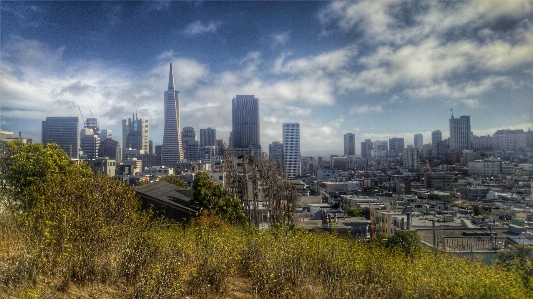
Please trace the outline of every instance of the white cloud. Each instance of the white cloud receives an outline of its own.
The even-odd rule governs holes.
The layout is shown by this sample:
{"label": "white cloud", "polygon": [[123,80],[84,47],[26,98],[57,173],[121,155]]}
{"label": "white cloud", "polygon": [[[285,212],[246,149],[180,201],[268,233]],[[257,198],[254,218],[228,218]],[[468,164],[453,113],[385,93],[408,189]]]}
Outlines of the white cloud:
{"label": "white cloud", "polygon": [[377,105],[373,106],[364,105],[362,106],[355,106],[350,109],[350,115],[357,114],[376,113],[380,113],[384,110],[383,109],[381,105]]}
{"label": "white cloud", "polygon": [[207,24],[202,24],[202,22],[198,20],[198,21],[189,24],[184,31],[184,34],[189,36],[194,35],[198,35],[208,33],[215,33],[222,23],[220,22],[211,21]]}
{"label": "white cloud", "polygon": [[282,46],[286,44],[289,40],[289,36],[290,32],[281,32],[283,33],[272,34],[271,37],[272,41],[271,46],[271,48],[275,48],[278,46]]}

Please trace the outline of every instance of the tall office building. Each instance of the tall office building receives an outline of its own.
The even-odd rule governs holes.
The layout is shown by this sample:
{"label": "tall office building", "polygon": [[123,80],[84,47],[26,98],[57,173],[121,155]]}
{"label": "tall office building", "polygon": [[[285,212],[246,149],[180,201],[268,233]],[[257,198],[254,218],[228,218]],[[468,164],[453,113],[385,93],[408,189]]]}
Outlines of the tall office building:
{"label": "tall office building", "polygon": [[365,139],[365,141],[363,142],[361,142],[361,157],[364,158],[371,158],[371,152],[373,149],[373,144],[371,140],[372,139]]}
{"label": "tall office building", "polygon": [[107,138],[101,142],[98,151],[98,157],[106,157],[113,160],[116,160],[116,162],[120,162],[121,160],[121,150],[119,142],[111,138]]}
{"label": "tall office building", "polygon": [[432,132],[432,145],[435,146],[442,142],[442,132],[440,130],[436,130]]}
{"label": "tall office building", "polygon": [[283,158],[287,176],[289,178],[293,178],[301,175],[300,148],[300,128],[299,123],[283,123]]}
{"label": "tall office building", "polygon": [[216,129],[206,128],[208,129],[200,129],[200,147],[211,146],[216,146]]}
{"label": "tall office building", "polygon": [[122,121],[122,135],[123,141],[122,145],[123,151],[129,148],[140,150],[142,150],[146,153],[150,152],[149,151],[149,123],[148,119],[139,119],[136,113],[132,114],[132,118],[124,119]]}
{"label": "tall office building", "polygon": [[421,149],[422,151],[423,143],[423,135],[420,133],[414,135],[414,148],[418,149],[420,153]]}
{"label": "tall office building", "polygon": [[352,133],[348,133],[344,135],[344,155],[347,156],[354,156],[355,154],[355,135]]}
{"label": "tall office building", "polygon": [[67,154],[71,158],[76,159],[79,157],[80,139],[79,121],[78,117],[47,117],[45,121],[42,122],[42,134],[41,139],[44,146],[53,143],[58,144]]}
{"label": "tall office building", "polygon": [[449,144],[451,149],[455,149],[462,150],[467,149],[472,149],[472,136],[470,122],[470,116],[460,116],[460,118],[454,118],[453,113],[449,121],[450,133]]}
{"label": "tall office building", "polygon": [[195,128],[193,127],[184,127],[182,131],[182,141],[184,145],[187,141],[196,141],[197,139],[197,133]]}
{"label": "tall office building", "polygon": [[388,141],[384,140],[386,141],[375,140],[373,144],[374,144],[374,150],[385,151],[385,152],[388,151]]}
{"label": "tall office building", "polygon": [[260,150],[260,134],[259,111],[259,100],[253,95],[238,95],[232,99],[232,123],[231,142],[230,146],[234,149],[252,148]]}
{"label": "tall office building", "polygon": [[389,141],[389,150],[390,152],[395,151],[393,152],[399,153],[403,152],[404,146],[404,138],[390,138]]}
{"label": "tall office building", "polygon": [[278,169],[279,170],[282,164],[283,158],[283,144],[276,141],[269,145],[269,158],[270,160],[274,160]]}
{"label": "tall office building", "polygon": [[86,127],[80,130],[80,146],[86,159],[94,159],[98,158],[98,152],[100,144],[100,139],[93,129],[93,128]]}
{"label": "tall office building", "polygon": [[175,90],[174,79],[173,75],[172,64],[170,64],[168,90],[164,92],[164,120],[165,120],[162,151],[161,163],[165,166],[170,167],[175,167],[176,163],[181,161],[183,158],[182,156],[180,124],[180,93]]}
{"label": "tall office building", "polygon": [[420,160],[419,151],[418,149],[414,147],[409,145],[403,152],[402,159],[404,168],[406,168],[410,171],[418,171],[420,166]]}
{"label": "tall office building", "polygon": [[103,141],[108,138],[112,138],[112,130],[108,129],[101,129],[101,131],[99,135],[101,141]]}

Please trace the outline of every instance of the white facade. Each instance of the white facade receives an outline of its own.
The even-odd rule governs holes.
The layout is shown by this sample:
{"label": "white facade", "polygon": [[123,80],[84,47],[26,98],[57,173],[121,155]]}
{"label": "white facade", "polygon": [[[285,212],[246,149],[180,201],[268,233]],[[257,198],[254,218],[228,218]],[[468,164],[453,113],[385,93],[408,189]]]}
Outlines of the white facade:
{"label": "white facade", "polygon": [[388,151],[384,150],[371,150],[371,158],[374,159],[378,159],[387,158]]}
{"label": "white facade", "polygon": [[478,160],[470,162],[468,162],[468,169],[469,175],[489,175],[494,174],[498,175],[502,173],[502,161],[499,159],[492,159],[488,160]]}
{"label": "white facade", "polygon": [[491,150],[493,149],[493,139],[491,136],[487,135],[488,136],[473,136],[473,149],[474,151]]}
{"label": "white facade", "polygon": [[522,130],[499,130],[493,134],[493,148],[496,150],[510,151],[526,149],[527,145],[527,134]]}
{"label": "white facade", "polygon": [[174,167],[176,163],[181,161],[183,158],[182,156],[180,124],[180,94],[175,88],[173,75],[172,64],[170,66],[168,90],[164,92],[164,113],[165,119],[162,149],[161,163],[165,166],[170,167]]}
{"label": "white facade", "polygon": [[288,179],[289,178],[293,178],[301,175],[300,148],[300,128],[299,123],[283,123],[283,159]]}

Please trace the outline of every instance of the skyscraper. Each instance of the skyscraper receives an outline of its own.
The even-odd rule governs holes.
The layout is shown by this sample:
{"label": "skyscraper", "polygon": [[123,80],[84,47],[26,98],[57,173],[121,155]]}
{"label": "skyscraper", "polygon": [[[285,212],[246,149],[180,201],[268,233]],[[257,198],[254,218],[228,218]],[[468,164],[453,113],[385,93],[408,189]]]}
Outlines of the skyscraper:
{"label": "skyscraper", "polygon": [[287,176],[289,178],[293,178],[297,176],[301,175],[300,150],[300,128],[299,123],[283,123],[283,158]]}
{"label": "skyscraper", "polygon": [[249,147],[260,148],[260,134],[259,111],[259,104],[258,99],[253,95],[238,95],[232,99],[232,132],[231,136],[232,144],[229,145],[234,149],[251,148]]}
{"label": "skyscraper", "polygon": [[440,130],[436,130],[432,132],[432,145],[435,146],[442,142],[442,132]]}
{"label": "skyscraper", "polygon": [[171,167],[175,167],[176,163],[181,161],[183,159],[181,146],[180,117],[180,93],[175,90],[174,79],[173,75],[172,64],[170,64],[168,90],[164,92],[164,122],[165,120],[161,162],[163,166]]}
{"label": "skyscraper", "polygon": [[77,159],[79,156],[80,140],[79,121],[78,117],[47,117],[45,121],[42,122],[42,142],[44,146],[53,143],[58,144],[67,154],[70,158]]}
{"label": "skyscraper", "polygon": [[451,149],[456,149],[460,150],[467,149],[472,149],[472,138],[470,122],[470,116],[460,116],[460,118],[454,118],[453,113],[449,121],[450,133],[449,144]]}
{"label": "skyscraper", "polygon": [[279,142],[276,141],[269,145],[269,158],[270,160],[274,160],[279,171],[282,164],[283,158],[283,144]]}
{"label": "skyscraper", "polygon": [[394,151],[395,153],[399,153],[403,152],[404,146],[404,138],[390,138],[389,141],[389,150],[390,152]]}
{"label": "skyscraper", "polygon": [[144,152],[149,154],[149,123],[148,119],[139,119],[136,113],[132,114],[132,118],[124,119],[122,121],[122,135],[123,141],[122,145],[124,151],[129,148],[146,151]]}
{"label": "skyscraper", "polygon": [[420,152],[423,146],[423,135],[419,133],[414,135],[414,148],[418,149],[419,151]]}
{"label": "skyscraper", "polygon": [[86,159],[94,159],[98,158],[98,152],[100,144],[100,139],[93,129],[88,127],[86,127],[80,130],[80,146]]}
{"label": "skyscraper", "polygon": [[101,142],[98,151],[98,157],[106,157],[110,159],[116,160],[118,162],[122,161],[121,160],[121,150],[119,142],[111,138],[107,138]]}
{"label": "skyscraper", "polygon": [[372,139],[365,139],[365,141],[363,142],[361,142],[361,157],[364,158],[370,158],[371,156],[371,152],[373,149],[373,144],[371,140]]}
{"label": "skyscraper", "polygon": [[355,135],[351,133],[348,133],[344,135],[344,155],[347,156],[354,156],[355,154]]}
{"label": "skyscraper", "polygon": [[200,129],[200,147],[211,146],[216,146],[216,129],[206,128],[208,129]]}

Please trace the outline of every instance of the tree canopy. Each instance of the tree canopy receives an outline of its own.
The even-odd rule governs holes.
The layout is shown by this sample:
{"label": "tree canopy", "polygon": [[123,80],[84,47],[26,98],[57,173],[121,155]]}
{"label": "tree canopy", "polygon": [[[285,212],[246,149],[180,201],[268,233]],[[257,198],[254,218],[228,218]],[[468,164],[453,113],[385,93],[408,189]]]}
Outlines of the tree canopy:
{"label": "tree canopy", "polygon": [[221,186],[211,181],[207,173],[203,172],[200,172],[196,174],[193,184],[194,193],[192,202],[199,207],[213,211],[220,218],[229,222],[237,224],[243,224],[246,222],[246,218],[238,200],[238,199],[230,197],[228,191]]}
{"label": "tree canopy", "polygon": [[187,189],[189,188],[187,184],[183,179],[182,177],[177,177],[173,175],[168,175],[164,176],[161,176],[157,179],[160,181],[164,181],[173,184],[182,188]]}

